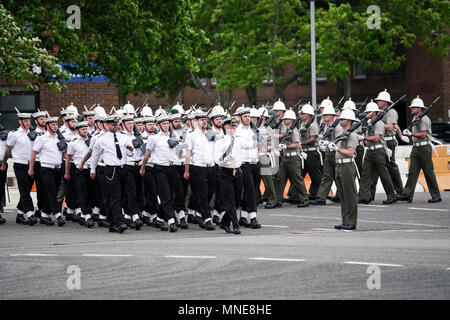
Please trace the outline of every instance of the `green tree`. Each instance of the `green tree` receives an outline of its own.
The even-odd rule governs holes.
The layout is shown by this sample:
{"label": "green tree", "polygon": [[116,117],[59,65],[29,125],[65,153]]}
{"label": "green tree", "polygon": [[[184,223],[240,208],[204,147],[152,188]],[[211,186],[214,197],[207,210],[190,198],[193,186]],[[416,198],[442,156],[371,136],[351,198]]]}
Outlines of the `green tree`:
{"label": "green tree", "polygon": [[[12,14],[0,4],[0,28],[2,32],[0,39],[0,76],[3,76],[8,84],[12,84],[19,80],[23,80],[26,90],[38,90],[38,82],[47,82],[52,89],[56,91],[61,91],[65,87],[56,79],[60,78],[67,79],[68,75],[62,71],[60,67],[57,63],[57,59],[49,54],[45,49],[41,47],[41,40],[36,37],[31,37],[22,30],[16,23]],[[8,90],[2,90],[1,94],[8,94]],[[55,77],[48,77],[51,73]]]}

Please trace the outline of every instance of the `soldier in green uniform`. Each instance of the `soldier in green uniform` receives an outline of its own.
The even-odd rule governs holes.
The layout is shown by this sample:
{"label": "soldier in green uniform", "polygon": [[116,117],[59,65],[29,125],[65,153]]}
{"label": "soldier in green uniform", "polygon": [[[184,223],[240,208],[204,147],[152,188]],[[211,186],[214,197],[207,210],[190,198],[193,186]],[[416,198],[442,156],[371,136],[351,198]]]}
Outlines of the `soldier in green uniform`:
{"label": "soldier in green uniform", "polygon": [[372,101],[367,104],[365,112],[368,119],[369,128],[367,131],[365,136],[360,135],[356,136],[361,140],[364,139],[367,149],[363,165],[363,169],[360,181],[359,199],[358,203],[368,204],[372,200],[370,192],[370,188],[375,181],[380,177],[384,189],[387,195],[387,200],[383,200],[383,204],[391,204],[396,202],[396,194],[387,167],[387,157],[383,138],[385,130],[384,123],[380,120],[373,124],[371,123],[380,111],[376,103]]}
{"label": "soldier in green uniform", "polygon": [[[355,162],[360,173],[362,172],[363,165],[364,151],[365,153],[364,141],[361,140],[356,148],[355,157]],[[349,109],[356,113],[357,110],[355,102],[351,100],[351,98],[344,103],[343,110]],[[361,131],[362,127],[360,126],[355,132],[355,133],[359,134]]]}
{"label": "soldier in green uniform", "polygon": [[330,150],[327,146],[329,142],[334,140],[336,136],[337,136],[343,132],[342,127],[338,124],[334,129],[330,128],[335,119],[336,113],[333,106],[326,106],[322,113],[323,119],[323,123],[325,124],[323,132],[326,133],[329,129],[332,133],[326,138],[324,142],[322,139],[319,143],[319,149],[324,152],[323,171],[322,180],[318,191],[316,200],[312,200],[311,204],[321,205],[325,205],[327,197],[331,188],[333,182],[335,178],[336,156],[334,150]]}
{"label": "soldier in green uniform", "polygon": [[[357,169],[354,160],[354,155],[358,141],[357,135],[353,132],[348,135],[348,137],[338,142],[337,145],[333,143],[328,144],[328,148],[331,150],[336,151],[336,171],[335,180],[341,199],[341,212],[342,224],[334,226],[337,230],[355,230],[357,223],[357,213],[358,209],[357,200],[357,190],[355,181],[357,174]],[[343,110],[339,118],[341,126],[344,132],[349,130],[355,118],[354,112],[351,110]]]}
{"label": "soldier in green uniform", "polygon": [[[280,165],[277,176],[277,181],[276,185],[278,198],[278,206],[282,207],[283,194],[287,180],[289,179],[292,187],[291,190],[291,202],[298,204],[298,207],[305,207],[309,205],[307,193],[303,178],[300,173],[302,167],[301,158],[298,152],[300,145],[300,137],[297,128],[294,128],[292,135],[288,138],[282,139],[278,148],[282,149],[282,155]],[[289,109],[282,118],[284,123],[281,134],[285,134],[287,129],[283,128],[289,128],[296,118],[295,112]]]}
{"label": "soldier in green uniform", "polygon": [[[398,200],[411,202],[412,201],[420,170],[422,169],[432,198],[428,200],[429,203],[442,202],[432,160],[431,131],[431,122],[428,116],[424,115],[417,124],[412,127],[412,133],[407,129],[403,130],[403,135],[412,137],[413,146],[410,157],[410,164],[407,181],[403,193],[397,197]],[[413,116],[413,121],[419,117],[425,108],[423,100],[418,97],[413,100],[410,106],[411,112]]]}
{"label": "soldier in green uniform", "polygon": [[[403,193],[403,184],[401,179],[400,172],[398,166],[395,161],[395,150],[398,144],[396,137],[398,117],[397,111],[393,107],[383,116],[382,120],[385,126],[385,130],[384,139],[388,148],[392,151],[392,155],[387,158],[386,165],[394,187],[396,193]],[[385,91],[380,92],[375,100],[380,110],[383,110],[388,107],[389,104],[392,103],[390,95],[385,88]],[[374,194],[376,187],[376,180],[372,186],[372,194]]]}
{"label": "soldier in green uniform", "polygon": [[301,143],[303,150],[307,155],[307,157],[304,162],[304,166],[302,170],[302,177],[304,178],[308,172],[311,179],[311,183],[308,196],[310,200],[315,200],[321,182],[322,176],[321,167],[323,163],[317,144],[319,132],[319,126],[316,121],[312,122],[310,126],[306,129],[306,125],[310,119],[315,114],[314,109],[310,104],[306,104],[302,107],[300,116],[302,121],[300,125]]}
{"label": "soldier in green uniform", "polygon": [[[263,197],[267,199],[265,206],[266,209],[272,209],[278,207],[278,202],[275,185],[275,181],[274,177],[276,172],[276,168],[274,168],[275,161],[275,157],[272,151],[268,151],[264,148],[259,150],[259,158],[261,165],[261,176],[264,184],[265,190]],[[259,133],[263,141],[265,141],[264,145],[271,146],[272,129],[268,126],[264,126],[265,122],[269,116],[267,109],[264,107],[260,107],[258,111],[260,115],[263,119],[259,128]]]}

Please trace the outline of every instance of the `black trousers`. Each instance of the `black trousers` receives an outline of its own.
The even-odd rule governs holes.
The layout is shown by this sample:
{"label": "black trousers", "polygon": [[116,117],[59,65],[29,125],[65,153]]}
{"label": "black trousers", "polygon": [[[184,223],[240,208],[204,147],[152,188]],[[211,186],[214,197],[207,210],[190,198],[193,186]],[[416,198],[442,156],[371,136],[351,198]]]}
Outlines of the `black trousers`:
{"label": "black trousers", "polygon": [[45,188],[45,184],[43,182],[41,170],[41,166],[39,161],[36,161],[34,167],[34,176],[36,185],[37,201],[37,205],[38,209],[46,213],[49,213],[50,211],[49,201],[46,192]]}
{"label": "black trousers", "polygon": [[166,166],[154,165],[153,169],[155,176],[157,188],[157,192],[161,202],[160,206],[160,210],[163,216],[163,219],[167,221],[170,219],[175,219],[175,215],[173,207],[173,201],[174,203],[173,194],[174,187],[173,185],[174,179],[170,178],[176,174],[174,166]]}
{"label": "black trousers", "polygon": [[90,174],[90,169],[85,169],[81,170],[75,169],[74,176],[73,178],[76,186],[76,190],[78,198],[78,203],[81,209],[83,215],[92,215],[92,205],[94,193],[95,185],[95,181],[91,179]]}
{"label": "black trousers", "polygon": [[93,203],[93,205],[99,208],[100,208],[100,214],[107,217],[111,214],[106,211],[104,200],[104,190],[106,186],[104,175],[104,166],[97,166],[96,171],[95,185],[94,189],[95,191],[95,195]]}
{"label": "black trousers", "polygon": [[110,166],[106,165],[104,169],[104,179],[105,183],[104,196],[104,204],[107,209],[105,210],[110,213],[109,218],[110,223],[115,226],[119,226],[124,223],[124,218],[122,214],[122,208],[123,200],[126,196],[127,180],[127,171],[125,166]]}
{"label": "black trousers", "polygon": [[61,206],[57,200],[57,195],[58,191],[61,181],[61,173],[62,175],[61,169],[54,169],[43,167],[41,167],[42,178],[45,185],[45,188],[49,205],[49,212],[45,213],[56,214],[61,212]]}
{"label": "black trousers", "polygon": [[318,151],[306,151],[307,155],[307,159],[304,162],[304,167],[302,171],[302,177],[304,178],[308,172],[311,180],[310,187],[308,191],[310,195],[316,197],[317,193],[319,189],[322,178],[322,172],[320,160],[320,156]]}
{"label": "black trousers", "polygon": [[19,202],[17,206],[17,209],[26,213],[30,211],[34,211],[33,201],[30,194],[33,185],[34,179],[28,175],[28,170],[29,166],[25,164],[14,163],[13,167],[17,181],[20,195]]}
{"label": "black trousers", "polygon": [[[67,207],[73,210],[74,210],[80,207],[79,206],[77,199],[76,188],[75,180],[74,179],[66,180],[64,177],[63,179],[65,187],[65,202]],[[75,175],[75,170],[77,170],[75,167],[74,162],[70,164],[69,172],[72,177]],[[62,173],[63,178],[65,174],[65,161],[63,161],[61,169]]]}
{"label": "black trousers", "polygon": [[145,172],[143,177],[144,187],[144,196],[145,194],[144,203],[144,210],[151,214],[157,214],[159,210],[158,200],[157,199],[157,195],[156,180],[154,172],[154,168],[146,165]]}
{"label": "black trousers", "polygon": [[173,181],[174,188],[173,193],[174,191],[174,210],[177,212],[182,211],[180,210],[186,211],[186,206],[185,204],[187,188],[188,183],[187,182],[184,178],[184,165],[174,165],[176,174],[173,176],[174,182]]}
{"label": "black trousers", "polygon": [[6,205],[5,190],[5,185],[7,178],[7,170],[8,168],[6,164],[6,169],[5,171],[1,171],[0,169],[0,210],[3,209],[4,205]]}
{"label": "black trousers", "polygon": [[210,168],[195,166],[190,166],[190,174],[192,192],[195,196],[196,202],[196,211],[202,215],[202,219],[206,219],[211,218],[209,203],[214,193],[215,184],[216,176],[216,171],[215,167],[208,167]]}
{"label": "black trousers", "polygon": [[135,214],[140,214],[144,207],[143,190],[142,192],[143,186],[143,181],[142,177],[139,172],[140,170],[140,165],[136,166],[126,165],[127,171],[128,171],[127,178],[127,199],[128,213],[131,217]]}
{"label": "black trousers", "polygon": [[233,174],[233,169],[225,168],[221,168],[220,181],[222,186],[223,192],[223,201],[224,209],[225,213],[222,219],[221,224],[227,226],[232,223],[233,227],[239,227],[237,216],[236,209],[239,207],[242,193],[243,185],[242,174],[241,169],[236,169],[235,174]]}
{"label": "black trousers", "polygon": [[260,184],[261,179],[260,172],[260,165],[258,162],[257,164],[243,163],[241,167],[242,172],[243,186],[243,191],[242,210],[248,212],[248,213],[253,212],[257,212],[256,191]]}
{"label": "black trousers", "polygon": [[216,165],[215,167],[216,173],[216,178],[214,194],[214,204],[213,209],[214,209],[219,213],[225,211],[225,207],[223,193],[223,187],[221,181],[221,174],[222,168]]}

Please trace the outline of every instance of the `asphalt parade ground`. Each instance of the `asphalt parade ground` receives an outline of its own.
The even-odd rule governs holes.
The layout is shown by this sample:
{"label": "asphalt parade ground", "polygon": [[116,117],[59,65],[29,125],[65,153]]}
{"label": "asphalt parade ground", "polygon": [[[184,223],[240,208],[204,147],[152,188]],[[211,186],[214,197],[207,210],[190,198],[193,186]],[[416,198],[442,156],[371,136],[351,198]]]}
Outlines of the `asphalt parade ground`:
{"label": "asphalt parade ground", "polygon": [[213,231],[201,230],[198,225],[189,224],[189,229],[172,233],[145,226],[138,231],[129,229],[123,234],[109,233],[108,229],[95,227],[91,230],[69,221],[63,227],[39,225],[27,226],[15,224],[16,210],[10,206],[5,209],[6,224],[0,226],[0,299],[208,299],[270,299],[450,299],[450,192],[441,192],[443,202],[428,204],[429,193],[416,193],[412,203],[399,202],[393,205],[382,205],[384,194],[377,194],[377,200],[369,205],[359,205],[357,231],[339,231],[332,228],[340,222],[340,204],[327,201],[327,205],[301,208],[288,204],[279,209],[265,210],[261,204],[258,209],[258,220],[263,225],[261,229],[241,228],[241,235],[226,234],[220,227]]}

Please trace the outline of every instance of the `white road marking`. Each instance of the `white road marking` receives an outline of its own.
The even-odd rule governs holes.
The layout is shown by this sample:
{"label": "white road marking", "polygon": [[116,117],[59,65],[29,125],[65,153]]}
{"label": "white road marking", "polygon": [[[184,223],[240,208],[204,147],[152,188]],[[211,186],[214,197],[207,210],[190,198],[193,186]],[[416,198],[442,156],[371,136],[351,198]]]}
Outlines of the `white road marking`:
{"label": "white road marking", "polygon": [[[443,228],[448,227],[450,226],[440,225],[421,224],[409,223],[405,223],[389,221],[378,221],[366,220],[358,219],[358,222],[373,223],[387,224],[396,225],[420,226],[426,227],[430,227]],[[271,214],[274,216],[286,217],[303,218],[311,219],[324,220],[330,220],[341,221],[341,218],[319,217],[304,216],[300,215],[278,214]]]}
{"label": "white road marking", "polygon": [[273,225],[262,225],[262,227],[266,227],[281,228],[289,228],[289,226],[285,226]]}
{"label": "white road marking", "polygon": [[167,255],[163,257],[170,258],[191,258],[208,259],[214,259],[217,257],[215,256],[190,256],[174,255]]}
{"label": "white road marking", "polygon": [[126,254],[82,254],[82,256],[89,257],[131,257],[134,255]]}
{"label": "white road marking", "polygon": [[413,210],[417,210],[432,211],[449,212],[450,210],[446,209],[442,209],[426,208],[412,207],[408,207],[408,209]]}
{"label": "white road marking", "polygon": [[312,230],[323,231],[334,231],[337,229],[323,228],[312,228]]}
{"label": "white road marking", "polygon": [[59,256],[56,254],[11,254],[8,256],[43,256],[41,257],[48,256]]}
{"label": "white road marking", "polygon": [[258,257],[255,257],[251,258],[247,258],[250,260],[256,260],[273,261],[280,261],[297,262],[303,262],[306,260],[304,259],[294,259],[280,258],[276,258]]}
{"label": "white road marking", "polygon": [[360,204],[357,206],[368,207],[375,207],[384,208],[388,208],[389,206],[384,205],[364,204]]}
{"label": "white road marking", "polygon": [[347,264],[366,265],[370,265],[385,266],[399,267],[403,267],[403,265],[395,264],[380,263],[372,262],[374,263],[366,262],[362,262],[348,261],[346,262],[342,262],[340,263]]}

